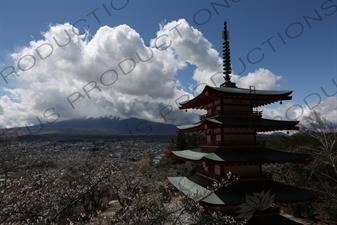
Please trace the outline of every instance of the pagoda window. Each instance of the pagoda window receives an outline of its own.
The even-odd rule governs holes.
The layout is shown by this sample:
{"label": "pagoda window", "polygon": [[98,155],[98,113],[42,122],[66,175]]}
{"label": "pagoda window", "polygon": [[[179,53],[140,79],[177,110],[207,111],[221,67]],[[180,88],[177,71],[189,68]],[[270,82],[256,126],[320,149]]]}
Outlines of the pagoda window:
{"label": "pagoda window", "polygon": [[222,111],[221,110],[221,105],[218,105],[216,108],[216,112]]}
{"label": "pagoda window", "polygon": [[203,162],[202,165],[205,172],[209,172],[209,167],[205,164],[207,163]]}
{"label": "pagoda window", "polygon": [[217,128],[213,130],[215,134],[216,133],[220,133],[221,132],[221,128]]}
{"label": "pagoda window", "polygon": [[220,166],[219,165],[215,165],[214,168],[214,172],[216,175],[220,175],[221,171],[220,173]]}
{"label": "pagoda window", "polygon": [[221,139],[221,135],[219,134],[217,135],[216,136],[216,141],[218,142],[219,141],[220,143]]}
{"label": "pagoda window", "polygon": [[207,142],[211,142],[211,135],[207,135]]}

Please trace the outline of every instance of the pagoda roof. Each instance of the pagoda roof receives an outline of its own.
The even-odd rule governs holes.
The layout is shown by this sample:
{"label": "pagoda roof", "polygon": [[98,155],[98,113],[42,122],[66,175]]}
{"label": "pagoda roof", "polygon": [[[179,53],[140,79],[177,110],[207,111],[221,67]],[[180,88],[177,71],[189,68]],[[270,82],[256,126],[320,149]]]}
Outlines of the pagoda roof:
{"label": "pagoda roof", "polygon": [[208,160],[216,162],[222,162],[230,164],[233,163],[269,163],[302,162],[307,162],[310,157],[309,154],[294,153],[275,150],[260,146],[255,147],[229,147],[211,148],[207,147],[208,152],[204,151],[204,148],[198,148],[190,150],[177,151],[173,151],[174,155],[182,159],[194,161],[201,161]]}
{"label": "pagoda roof", "polygon": [[[235,181],[229,185],[220,188],[214,192],[208,189],[208,187],[212,187],[214,180],[198,174],[186,177],[168,177],[169,181],[178,189],[186,195],[196,201],[219,206],[223,205],[232,206],[237,206],[243,203],[247,203],[247,196],[254,196],[254,193],[267,193],[270,189],[270,196],[275,195],[274,203],[316,200],[318,199],[318,195],[312,191],[287,185],[270,180],[239,181]],[[267,195],[262,197],[268,197]]]}
{"label": "pagoda roof", "polygon": [[[199,185],[197,182],[186,177],[168,177],[168,179],[171,183],[173,185],[179,190],[189,197],[190,198],[197,202],[201,201],[203,199],[208,196],[212,194],[212,192],[211,191],[207,189],[207,187],[212,185],[213,181],[209,179],[199,182],[203,185]],[[218,200],[220,205],[223,202],[219,199]],[[208,184],[205,186],[206,182]]]}
{"label": "pagoda roof", "polygon": [[299,127],[295,127],[300,121],[285,121],[266,119],[258,117],[228,117],[220,116],[213,118],[207,118],[199,122],[190,124],[177,126],[179,130],[190,132],[199,131],[207,129],[209,124],[211,128],[215,124],[218,128],[220,124],[225,127],[234,128],[253,128],[257,131],[265,131],[288,130],[297,130]]}
{"label": "pagoda roof", "polygon": [[274,96],[289,95],[293,92],[292,91],[286,90],[282,91],[274,90],[255,90],[243,88],[238,88],[228,87],[222,86],[224,87],[217,87],[205,86],[216,91],[221,92],[235,94],[243,94],[245,95],[250,94],[254,91],[254,95],[261,96]]}
{"label": "pagoda roof", "polygon": [[204,109],[208,103],[221,98],[228,99],[247,99],[252,100],[252,106],[255,107],[273,103],[274,102],[285,100],[290,100],[293,98],[289,95],[293,92],[288,90],[283,91],[273,90],[260,90],[231,87],[221,86],[223,87],[213,87],[206,85],[202,92],[197,96],[193,99],[185,101],[180,103],[180,109],[197,108]]}

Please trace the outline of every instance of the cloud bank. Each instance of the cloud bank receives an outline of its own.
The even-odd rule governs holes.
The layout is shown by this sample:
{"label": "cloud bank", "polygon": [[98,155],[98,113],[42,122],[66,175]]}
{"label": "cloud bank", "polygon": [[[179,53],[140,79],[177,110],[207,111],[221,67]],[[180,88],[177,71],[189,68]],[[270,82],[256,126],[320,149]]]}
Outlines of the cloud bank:
{"label": "cloud bank", "polygon": [[[153,121],[179,124],[195,121],[200,111],[194,110],[189,113],[179,111],[177,103],[194,97],[196,93],[201,91],[204,85],[218,86],[224,81],[220,72],[222,68],[222,58],[200,31],[190,26],[185,20],[181,19],[161,25],[148,46],[137,31],[125,24],[114,27],[103,26],[88,40],[88,33],[79,35],[77,30],[68,23],[51,26],[47,32],[42,33],[42,40],[32,41],[28,45],[11,54],[13,61],[13,66],[4,66],[0,67],[2,81],[0,101],[0,126],[8,128],[36,124],[40,121],[44,124],[68,119],[110,116],[124,118],[134,117]],[[232,79],[239,87],[247,87],[254,84],[257,89],[276,89],[282,76],[274,74],[267,69],[261,68],[244,76],[232,75]],[[194,74],[186,74],[199,84],[195,91],[188,90],[176,76],[178,72],[185,69],[189,64],[195,66]],[[266,110],[266,116],[275,117],[282,109]],[[329,114],[329,99],[319,106]]]}

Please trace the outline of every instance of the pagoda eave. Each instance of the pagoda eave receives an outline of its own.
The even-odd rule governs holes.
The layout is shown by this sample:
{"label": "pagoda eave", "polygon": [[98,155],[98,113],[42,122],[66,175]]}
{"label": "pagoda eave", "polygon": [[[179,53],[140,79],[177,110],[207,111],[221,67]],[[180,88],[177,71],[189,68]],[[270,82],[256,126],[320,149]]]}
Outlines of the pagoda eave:
{"label": "pagoda eave", "polygon": [[207,96],[211,97],[211,96],[215,99],[223,99],[242,100],[250,100],[251,102],[254,107],[270,104],[280,101],[291,100],[292,98],[292,96],[273,96],[269,95],[265,96],[259,96],[248,94],[230,94],[216,93],[211,93]]}
{"label": "pagoda eave", "polygon": [[[277,99],[270,101],[272,100],[255,100],[257,103],[253,103],[253,105],[252,103],[253,107],[258,107],[267,105],[272,104],[279,101],[290,100],[292,99],[291,95],[290,97],[282,99]],[[254,100],[252,101],[254,102]]]}
{"label": "pagoda eave", "polygon": [[[299,127],[293,126],[284,126],[266,127],[262,127],[244,126],[233,126],[223,125],[219,125],[216,127],[222,127],[230,129],[248,129],[246,130],[254,129],[255,132],[273,132],[287,130],[287,131],[292,130],[297,131],[295,130],[299,130]],[[199,125],[199,126],[183,129],[178,129],[177,132],[178,134],[189,133],[198,132],[202,132],[207,133],[207,132],[202,125]],[[213,129],[217,126],[207,125],[208,129]]]}
{"label": "pagoda eave", "polygon": [[286,130],[299,130],[299,127],[289,126],[281,126],[283,127],[279,126],[281,127],[265,127],[255,128],[255,131],[258,132],[272,132]]}
{"label": "pagoda eave", "polygon": [[[220,206],[238,206],[247,201],[247,195],[253,196],[253,193],[270,192],[269,198],[272,194],[276,197],[274,203],[296,202],[309,201],[318,201],[319,198],[317,193],[304,189],[276,182],[270,179],[264,180],[257,180],[253,182],[245,180],[234,181],[231,185],[220,188],[213,192],[209,191],[207,187],[212,187],[214,180],[201,175],[196,174],[188,177],[168,177],[171,184],[184,193],[184,194],[198,202]],[[251,187],[248,190],[247,187]],[[192,194],[199,193],[196,195]]]}
{"label": "pagoda eave", "polygon": [[292,160],[272,161],[255,161],[249,162],[241,161],[243,162],[237,161],[233,162],[227,161],[227,162],[211,160],[212,159],[203,158],[199,160],[194,160],[187,158],[180,157],[175,155],[173,155],[172,158],[174,159],[192,163],[198,165],[202,165],[202,163],[206,162],[215,163],[222,162],[223,166],[238,166],[255,165],[274,164],[283,164],[287,163],[298,164],[309,164],[310,162],[311,161],[307,159],[299,160]]}
{"label": "pagoda eave", "polygon": [[216,97],[206,96],[203,95],[198,98],[195,98],[189,102],[185,104],[179,103],[180,104],[179,108],[180,110],[189,109],[206,109],[208,103],[213,100],[217,100],[217,98]]}
{"label": "pagoda eave", "polygon": [[267,132],[271,131],[292,130],[297,130],[300,128],[296,126],[300,121],[285,121],[273,120],[256,117],[248,118],[250,117],[227,117],[219,116],[217,117],[204,119],[196,123],[184,125],[177,126],[178,130],[177,133],[196,132],[205,131],[209,130],[210,133],[212,129],[220,128],[233,129],[248,129],[253,130],[256,132]]}
{"label": "pagoda eave", "polygon": [[[255,161],[249,162],[249,163],[244,161],[240,162],[239,161],[231,162],[229,161],[224,163],[224,166],[231,166],[235,165],[239,166],[246,165],[256,165],[273,164],[283,164],[287,163],[298,164],[309,164],[311,160],[305,159],[301,160],[289,160],[271,161]],[[212,160],[207,160],[210,161]],[[207,161],[206,159],[205,161]]]}
{"label": "pagoda eave", "polygon": [[[232,91],[232,92],[218,91],[222,89],[206,86],[202,92],[196,97],[194,99],[179,103],[180,105],[179,109],[183,110],[184,109],[192,109],[190,108],[199,109],[205,109],[207,104],[211,101],[220,99],[245,100],[249,100],[252,102],[252,106],[255,107],[271,104],[275,102],[287,100],[291,100],[293,96],[288,96],[293,92],[291,91],[282,92],[278,93],[277,91],[264,91],[267,92],[262,94],[258,92],[264,92],[262,91],[257,91],[258,93],[253,93],[248,89],[235,88],[227,89]],[[237,91],[233,91],[231,90],[239,90]]]}
{"label": "pagoda eave", "polygon": [[178,160],[189,162],[196,164],[202,164],[203,162],[210,161],[206,159],[204,160],[194,160],[190,159],[177,156],[173,154],[172,158]]}
{"label": "pagoda eave", "polygon": [[[234,146],[227,147],[219,146],[215,147],[213,146],[207,148],[203,147],[192,150],[187,150],[173,151],[172,153],[174,158],[199,164],[204,162],[209,163],[221,163],[225,166],[257,165],[277,163],[280,164],[290,162],[288,163],[307,164],[311,161],[310,155],[306,154],[298,153],[292,153],[281,151],[268,149],[268,148],[260,146],[250,147],[232,147]],[[255,151],[251,149],[252,147]]]}

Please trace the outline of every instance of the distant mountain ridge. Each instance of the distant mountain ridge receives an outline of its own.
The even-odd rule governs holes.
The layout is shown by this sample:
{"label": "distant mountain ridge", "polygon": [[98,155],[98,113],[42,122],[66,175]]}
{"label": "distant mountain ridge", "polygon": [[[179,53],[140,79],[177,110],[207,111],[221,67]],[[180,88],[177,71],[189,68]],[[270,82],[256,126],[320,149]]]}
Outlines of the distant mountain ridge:
{"label": "distant mountain ridge", "polygon": [[175,136],[177,129],[175,125],[155,122],[134,118],[123,119],[107,117],[98,118],[76,119],[57,122],[48,124],[48,123],[41,125],[41,124],[25,127],[21,127],[17,132],[20,138],[31,140],[36,138],[40,140],[42,136],[53,139],[56,137],[59,139],[80,138],[85,139],[89,137],[94,137],[95,139],[113,137],[130,137],[130,138],[152,136]]}
{"label": "distant mountain ridge", "polygon": [[[175,125],[149,121],[136,118],[131,118],[125,119],[109,117],[103,117],[97,118],[78,119],[68,120],[47,124],[30,126],[28,127],[22,127],[17,132],[20,137],[25,137],[31,140],[39,137],[36,136],[52,137],[52,139],[57,136],[57,139],[80,138],[85,139],[89,137],[95,137],[95,139],[113,137],[129,137],[133,138],[137,137],[154,136],[164,136],[175,137],[177,129]],[[275,132],[272,134],[258,134],[256,138],[263,139],[269,136],[288,136],[281,132]]]}

